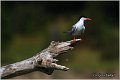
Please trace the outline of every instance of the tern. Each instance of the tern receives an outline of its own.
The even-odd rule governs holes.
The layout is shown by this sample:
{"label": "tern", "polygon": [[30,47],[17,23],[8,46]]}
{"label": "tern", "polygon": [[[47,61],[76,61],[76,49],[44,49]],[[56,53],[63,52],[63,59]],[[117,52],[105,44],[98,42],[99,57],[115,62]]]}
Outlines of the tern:
{"label": "tern", "polygon": [[68,32],[69,34],[73,36],[73,40],[75,43],[76,39],[75,37],[81,35],[83,32],[84,34],[85,29],[84,22],[86,20],[93,20],[89,18],[84,17],[86,16],[81,16],[78,22],[71,27],[73,28],[69,31]]}

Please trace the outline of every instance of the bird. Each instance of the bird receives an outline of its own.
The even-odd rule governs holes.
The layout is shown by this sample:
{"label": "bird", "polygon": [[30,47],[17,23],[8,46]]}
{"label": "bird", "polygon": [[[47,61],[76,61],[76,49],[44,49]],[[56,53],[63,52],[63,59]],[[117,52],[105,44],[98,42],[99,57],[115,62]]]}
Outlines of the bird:
{"label": "bird", "polygon": [[73,37],[73,44],[76,40],[76,36],[78,36],[85,32],[85,28],[84,23],[85,20],[93,20],[90,18],[86,18],[85,16],[81,16],[76,24],[73,25],[71,30],[67,32],[69,33],[68,34],[72,35]]}

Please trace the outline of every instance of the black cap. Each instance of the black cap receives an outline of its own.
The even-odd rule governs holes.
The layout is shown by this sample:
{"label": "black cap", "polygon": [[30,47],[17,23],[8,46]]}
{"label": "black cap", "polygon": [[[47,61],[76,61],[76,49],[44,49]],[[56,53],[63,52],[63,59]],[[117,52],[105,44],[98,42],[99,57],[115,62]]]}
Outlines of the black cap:
{"label": "black cap", "polygon": [[80,16],[79,19],[83,17],[85,18],[87,16]]}

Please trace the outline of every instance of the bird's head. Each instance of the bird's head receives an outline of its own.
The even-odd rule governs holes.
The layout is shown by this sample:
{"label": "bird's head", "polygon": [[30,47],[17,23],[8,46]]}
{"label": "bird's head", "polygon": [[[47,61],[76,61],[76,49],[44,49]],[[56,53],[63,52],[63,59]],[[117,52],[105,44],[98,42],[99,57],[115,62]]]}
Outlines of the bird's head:
{"label": "bird's head", "polygon": [[80,20],[93,20],[84,16],[82,16],[81,15]]}

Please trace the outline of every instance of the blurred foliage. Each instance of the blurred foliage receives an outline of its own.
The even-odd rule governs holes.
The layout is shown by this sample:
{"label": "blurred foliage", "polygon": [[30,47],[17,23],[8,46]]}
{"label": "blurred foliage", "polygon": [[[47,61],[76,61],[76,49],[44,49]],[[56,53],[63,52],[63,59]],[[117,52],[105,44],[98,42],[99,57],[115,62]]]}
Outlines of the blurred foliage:
{"label": "blurred foliage", "polygon": [[[1,34],[1,39],[2,61],[2,65],[3,65],[16,62],[30,57],[34,55],[48,46],[52,40],[57,41],[64,41],[69,40],[73,37],[71,37],[63,33],[65,31],[70,30],[72,25],[76,23],[80,16],[84,15],[85,16],[89,17],[93,20],[91,21],[86,21],[85,23],[86,29],[84,34],[83,35],[83,42],[81,42],[76,45],[74,50],[68,53],[56,57],[60,59],[59,63],[64,64],[71,68],[72,72],[75,73],[83,73],[89,71],[99,71],[113,71],[118,70],[119,60],[119,2],[117,1],[34,1],[23,1],[25,2],[19,1],[2,1],[1,4]],[[59,71],[58,74],[53,75],[54,77],[52,78],[63,78],[59,75]],[[75,77],[78,78],[80,77]]]}

